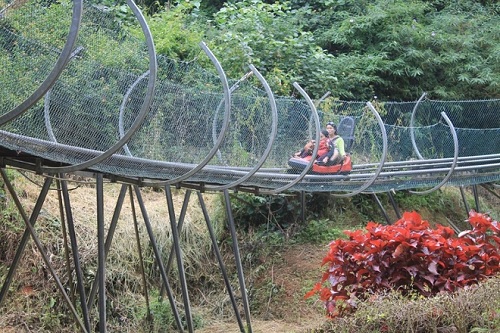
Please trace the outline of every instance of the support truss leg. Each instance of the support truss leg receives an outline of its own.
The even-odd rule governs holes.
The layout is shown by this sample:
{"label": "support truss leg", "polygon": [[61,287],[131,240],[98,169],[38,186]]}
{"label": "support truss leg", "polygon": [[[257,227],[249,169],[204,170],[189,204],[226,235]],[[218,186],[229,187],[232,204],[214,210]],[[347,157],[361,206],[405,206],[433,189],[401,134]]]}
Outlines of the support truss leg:
{"label": "support truss leg", "polygon": [[142,197],[139,187],[136,185],[134,185],[134,189],[136,196],[138,202],[140,207],[151,244],[164,284],[166,288],[167,294],[173,313],[179,332],[183,332],[183,327],[175,302],[171,288],[169,283],[164,265],[153,232]]}
{"label": "support truss leg", "polygon": [[[9,179],[3,168],[1,168],[0,172],[12,198],[25,223],[34,226],[35,224],[47,194],[50,188],[51,179],[47,178],[43,186],[31,215],[29,219]],[[2,305],[20,261],[20,260],[30,236],[30,232],[28,228],[26,228],[16,251],[16,253],[10,267],[6,278],[0,292],[0,306]]]}
{"label": "support truss leg", "polygon": [[39,214],[51,184],[52,178],[46,178],[43,186],[29,220],[14,189],[3,168],[0,169],[0,173],[19,211],[22,216],[26,226],[26,229],[16,252],[14,260],[9,270],[8,275],[0,293],[0,304],[1,304],[9,287],[16,269],[29,237],[30,235],[33,240],[44,261],[47,268],[51,274],[56,284],[75,320],[82,330],[84,332],[91,332],[86,327],[79,317],[75,308],[74,307],[61,282],[53,268],[35,231],[34,226]]}
{"label": "support truss leg", "polygon": [[[180,234],[183,225],[189,202],[191,194],[191,190],[187,190],[185,194],[184,200],[179,217],[177,225],[177,233]],[[172,244],[171,249],[167,263],[166,268],[167,273],[169,272],[173,261],[173,259],[176,254],[175,244]]]}
{"label": "support truss leg", "polygon": [[301,208],[300,217],[301,220],[303,225],[305,225],[305,216],[306,204],[305,195],[305,191],[300,191],[299,197],[300,197]]}
{"label": "support truss leg", "polygon": [[61,221],[61,229],[63,237],[64,255],[65,257],[66,267],[68,278],[68,283],[70,290],[70,296],[73,304],[76,304],[75,295],[76,293],[73,284],[73,280],[71,270],[71,263],[69,254],[70,252],[69,247],[68,236],[66,227],[66,223],[61,187],[61,181],[57,180],[56,182],[58,198],[59,208],[59,213]]}
{"label": "support truss leg", "polygon": [[228,190],[227,189],[223,191],[224,195],[226,209],[228,220],[228,224],[231,234],[233,245],[233,250],[235,258],[238,275],[242,298],[247,325],[248,333],[252,333],[251,321],[250,314],[249,304],[247,292],[245,284],[244,275],[239,250],[237,238],[234,221],[232,213],[230,198]]}
{"label": "support truss leg", "polygon": [[[105,259],[107,258],[112,242],[113,237],[115,232],[119,216],[120,216],[121,210],[123,206],[125,196],[129,185],[124,184],[121,188],[117,201],[111,222],[108,231],[104,247],[104,251]],[[94,280],[88,297],[87,304],[89,308],[93,305],[95,297],[97,293],[98,285],[99,273],[98,271]]]}
{"label": "support truss leg", "polygon": [[402,214],[401,213],[394,197],[392,193],[390,191],[386,193],[388,193],[389,199],[394,210],[398,219],[400,219],[402,218]]}
{"label": "support truss leg", "polygon": [[185,272],[180,244],[178,228],[175,215],[172,194],[170,187],[168,184],[165,188],[166,197],[167,201],[169,216],[173,241],[177,263],[182,295],[184,303],[185,316],[188,328],[188,330],[190,333],[194,332],[194,328],[192,319],[190,302],[189,297]]}
{"label": "support truss leg", "polygon": [[133,196],[132,187],[128,185],[132,212],[134,223],[134,228],[135,232],[139,258],[140,264],[140,270],[142,278],[144,295],[146,304],[147,312],[147,319],[148,321],[152,319],[151,312],[150,308],[149,295],[146,278],[144,266],[144,262],[142,254],[142,248],[139,235],[139,231],[137,218],[134,201]]}
{"label": "support truss leg", "polygon": [[[98,265],[99,287],[99,299],[98,303],[99,311],[99,333],[106,333],[106,292],[105,279],[106,261],[104,241],[104,237],[105,233],[104,228],[104,212],[103,175],[99,173],[96,178],[97,182],[96,186],[97,208],[97,227],[98,249]],[[85,298],[82,302],[86,305]]]}
{"label": "support truss leg", "polygon": [[209,216],[202,194],[198,191],[198,197],[200,204],[207,226],[215,254],[217,258],[222,275],[233,307],[234,312],[236,316],[240,330],[240,332],[245,333],[245,329],[240,315],[234,294],[232,287],[230,283],[220,251],[217,242],[216,236],[211,223]]}
{"label": "support truss leg", "polygon": [[476,212],[478,212],[480,211],[479,198],[478,194],[477,185],[474,184],[473,187],[473,191],[475,203]]}
{"label": "support truss leg", "polygon": [[468,215],[470,208],[467,202],[465,194],[464,188],[463,186],[459,186],[460,191],[461,195],[464,205],[466,212],[467,217]]}
{"label": "support truss leg", "polygon": [[486,185],[488,184],[481,184],[481,186],[491,194],[498,198],[499,199],[500,199],[500,195],[494,191],[495,187],[494,186],[492,190],[491,188]]}
{"label": "support truss leg", "polygon": [[62,192],[64,204],[68,226],[68,230],[72,252],[74,264],[75,271],[77,279],[77,288],[79,292],[82,314],[87,331],[90,332],[90,322],[86,300],[86,296],[84,284],[83,275],[80,263],[79,252],[77,242],[76,235],[70,201],[68,188],[66,180],[62,180],[61,183]]}
{"label": "support truss leg", "polygon": [[386,211],[378,197],[374,192],[372,195],[372,196],[374,200],[377,204],[379,208],[384,216],[385,220],[386,220],[387,224],[391,224],[391,221]]}

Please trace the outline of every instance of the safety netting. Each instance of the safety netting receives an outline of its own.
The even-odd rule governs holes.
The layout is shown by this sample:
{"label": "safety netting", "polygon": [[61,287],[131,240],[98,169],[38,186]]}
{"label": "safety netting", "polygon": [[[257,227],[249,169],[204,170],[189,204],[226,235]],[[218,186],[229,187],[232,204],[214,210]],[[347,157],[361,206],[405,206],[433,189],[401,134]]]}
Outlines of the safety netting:
{"label": "safety netting", "polygon": [[[395,189],[436,187],[446,180],[447,184],[472,184],[500,180],[500,100],[470,101],[436,101],[425,98],[415,102],[342,101],[329,98],[312,101],[297,87],[297,97],[275,96],[257,68],[248,65],[239,78],[226,78],[222,67],[207,45],[200,44],[200,61],[179,62],[156,54],[145,23],[136,12],[136,22],[125,27],[115,20],[107,8],[84,2],[0,1],[0,146],[23,155],[33,156],[60,163],[42,165],[38,170],[47,173],[80,170],[98,171],[109,175],[155,183],[203,184],[206,189],[237,188],[274,191],[291,190],[351,192],[360,190],[377,192]],[[352,120],[353,128],[338,127],[354,164],[351,174],[314,175],[302,170],[295,170],[288,165],[289,158],[310,140],[319,138],[319,132],[329,120],[339,125],[346,119]]]}

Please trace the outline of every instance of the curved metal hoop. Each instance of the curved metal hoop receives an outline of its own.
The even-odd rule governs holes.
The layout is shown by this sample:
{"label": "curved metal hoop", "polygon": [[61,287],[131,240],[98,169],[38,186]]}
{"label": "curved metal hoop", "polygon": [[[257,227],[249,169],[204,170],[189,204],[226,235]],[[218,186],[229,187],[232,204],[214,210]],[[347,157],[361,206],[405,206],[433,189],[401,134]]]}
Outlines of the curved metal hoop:
{"label": "curved metal hoop", "polygon": [[69,34],[68,35],[63,49],[53,69],[35,92],[19,105],[10,111],[0,117],[0,126],[16,118],[26,111],[45,95],[46,92],[51,88],[64,69],[71,56],[74,45],[77,38],[80,26],[83,8],[83,0],[73,0],[73,9],[72,20]]}
{"label": "curved metal hoop", "polygon": [[[220,102],[216,109],[213,122],[212,125],[212,136],[213,144],[215,145],[217,141],[217,119],[219,112],[220,108],[224,105],[225,98],[223,97]],[[252,75],[253,73],[254,72],[250,71],[247,73],[237,81],[234,85],[230,87],[229,91],[232,95],[232,92],[236,90],[239,86],[240,83],[244,81]],[[224,161],[220,152],[220,150],[217,150],[217,155],[219,159],[220,162],[227,166],[228,164]]]}
{"label": "curved metal hoop", "polygon": [[459,148],[458,145],[458,140],[457,136],[456,131],[452,123],[444,111],[443,113],[442,111],[441,115],[445,120],[449,126],[453,138],[454,146],[454,157],[449,171],[443,180],[438,184],[434,187],[428,190],[422,191],[409,191],[410,193],[415,194],[421,194],[421,195],[430,193],[438,189],[444,185],[449,179],[452,175],[457,165]]}
{"label": "curved metal hoop", "polygon": [[[316,109],[318,109],[319,105],[332,93],[329,91],[327,91],[321,98],[314,103]],[[312,135],[312,129],[314,120],[311,115],[308,121],[308,125],[309,137],[313,136]],[[318,112],[318,116],[319,118],[319,114]],[[321,128],[321,125],[320,126]]]}
{"label": "curved metal hoop", "polygon": [[[303,90],[297,82],[294,82],[293,85],[305,99],[312,112],[312,115],[316,125],[316,134],[315,138],[316,142],[319,142],[320,125],[319,118],[316,108],[314,104],[307,93]],[[316,160],[312,158],[302,172],[296,178],[286,185],[271,191],[270,190],[270,194],[277,194],[291,187],[300,181],[304,178],[315,161]],[[319,148],[319,144],[316,144],[312,152],[312,156],[316,156]]]}
{"label": "curved metal hoop", "polygon": [[410,120],[410,133],[412,145],[415,152],[419,159],[423,159],[422,155],[420,153],[416,144],[415,138],[414,127],[414,123],[416,111],[420,103],[425,97],[428,94],[424,92],[416,103],[412,111],[411,117]]}
{"label": "curved metal hoop", "polygon": [[45,126],[47,130],[48,136],[51,141],[57,143],[57,140],[53,131],[53,130],[50,119],[50,100],[52,89],[52,88],[46,92],[44,100],[44,118]]}
{"label": "curved metal hoop", "polygon": [[263,154],[255,166],[247,172],[247,174],[239,179],[231,183],[227,184],[223,186],[207,186],[207,189],[214,190],[224,190],[238,185],[254,175],[261,167],[267,159],[271,151],[273,145],[275,141],[277,133],[277,117],[278,119],[276,102],[273,94],[267,82],[257,69],[252,65],[250,65],[250,68],[263,85],[269,98],[269,101],[272,113],[272,124],[270,138],[267,146]]}
{"label": "curved metal hoop", "polygon": [[[50,119],[50,99],[52,90],[52,86],[46,93],[45,95],[44,102],[44,120],[48,135],[50,140],[57,143],[57,140],[53,131]],[[70,54],[69,60],[71,60],[83,50],[83,47],[79,46],[81,47],[77,47],[75,51]]]}
{"label": "curved metal hoop", "polygon": [[207,165],[210,160],[211,160],[218,150],[223,141],[224,138],[229,127],[230,114],[231,102],[231,96],[227,78],[223,69],[219,62],[215,56],[204,42],[200,42],[200,45],[204,51],[210,59],[216,68],[219,74],[220,79],[223,87],[224,92],[225,104],[225,112],[224,119],[221,131],[217,140],[212,148],[203,160],[191,170],[180,176],[166,181],[155,182],[155,184],[160,185],[168,185],[177,183],[182,181],[190,177]]}
{"label": "curved metal hoop", "polygon": [[352,192],[344,194],[331,194],[332,196],[337,197],[350,197],[359,194],[373,184],[380,174],[384,166],[386,160],[387,154],[387,148],[388,144],[387,133],[383,122],[379,114],[370,102],[365,103],[375,116],[381,130],[383,143],[382,156],[377,169],[370,179],[369,179],[358,189]]}
{"label": "curved metal hoop", "polygon": [[[120,107],[119,120],[119,125],[118,123],[120,139],[121,138],[125,135],[123,120],[123,118],[124,114],[127,100],[128,100],[130,95],[139,82],[143,80],[145,77],[149,75],[150,71],[148,70],[136,79],[127,91],[122,100],[122,103]],[[123,148],[125,152],[128,156],[132,156],[127,144],[126,142],[123,147]]]}
{"label": "curved metal hoop", "polygon": [[149,68],[150,74],[147,88],[147,92],[142,105],[141,110],[126,134],[122,137],[111,147],[100,155],[85,162],[71,166],[59,167],[43,167],[41,168],[43,172],[64,172],[62,173],[78,171],[92,166],[106,159],[122,148],[125,143],[131,138],[140,127],[148,112],[153,98],[154,91],[156,80],[157,70],[156,53],[151,33],[144,17],[135,3],[131,0],[127,0],[127,3],[134,13],[140,24],[147,42],[149,59],[150,63]]}
{"label": "curved metal hoop", "polygon": [[320,99],[316,101],[315,106],[316,108],[332,93],[329,91],[327,91]]}

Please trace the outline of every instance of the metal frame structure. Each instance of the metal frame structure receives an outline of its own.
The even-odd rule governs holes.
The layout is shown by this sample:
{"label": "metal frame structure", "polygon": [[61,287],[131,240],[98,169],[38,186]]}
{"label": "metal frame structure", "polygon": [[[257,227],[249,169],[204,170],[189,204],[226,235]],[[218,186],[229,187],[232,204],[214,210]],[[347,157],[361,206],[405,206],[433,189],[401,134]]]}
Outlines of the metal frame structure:
{"label": "metal frame structure", "polygon": [[[61,199],[60,204],[63,238],[69,237],[69,246],[65,247],[65,257],[71,253],[72,257],[67,259],[67,267],[73,266],[75,271],[78,300],[72,300],[52,265],[36,232],[35,225],[54,178],[47,176],[30,217],[28,217],[4,168],[0,168],[2,179],[15,203],[25,222],[25,231],[18,247],[13,261],[0,291],[0,306],[5,304],[9,290],[27,243],[30,238],[34,241],[64,300],[76,323],[82,332],[92,332],[92,322],[98,322],[99,332],[106,332],[106,260],[112,244],[114,235],[127,192],[129,193],[139,256],[145,300],[149,307],[149,293],[144,274],[144,264],[142,256],[142,246],[139,240],[139,214],[146,230],[160,272],[162,285],[166,293],[179,332],[194,332],[194,324],[191,312],[187,281],[184,272],[183,260],[179,234],[182,229],[185,215],[193,190],[186,190],[180,214],[176,217],[172,191],[169,185],[164,186],[166,203],[173,237],[173,243],[168,259],[162,257],[139,186],[130,184],[122,184],[107,232],[105,230],[104,205],[110,205],[104,202],[103,191],[104,183],[102,174],[95,174],[97,222],[98,268],[90,293],[86,293],[77,240],[68,185],[69,180],[62,175],[56,179],[58,195]],[[250,309],[234,219],[233,218],[229,190],[222,190],[229,229],[231,236],[234,256],[241,295],[241,304],[238,303],[234,288],[231,284],[208,212],[201,192],[197,191],[197,196],[205,221],[215,255],[241,332],[252,332]],[[178,308],[176,296],[171,287],[169,274],[174,256],[177,264],[178,277],[181,287],[182,310]],[[97,306],[98,318],[92,318],[92,310]],[[240,305],[245,315],[245,324],[240,314]],[[135,208],[136,202],[140,210]],[[71,273],[67,277],[71,279]]]}

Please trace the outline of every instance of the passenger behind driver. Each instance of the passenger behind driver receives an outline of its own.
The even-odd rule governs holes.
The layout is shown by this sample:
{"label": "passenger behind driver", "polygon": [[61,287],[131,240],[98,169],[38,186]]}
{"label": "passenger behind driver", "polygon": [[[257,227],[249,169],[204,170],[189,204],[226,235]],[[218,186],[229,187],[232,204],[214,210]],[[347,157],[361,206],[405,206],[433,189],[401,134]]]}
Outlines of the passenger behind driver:
{"label": "passenger behind driver", "polygon": [[[330,141],[329,136],[329,132],[326,130],[322,130],[320,133],[320,138],[319,145],[317,153],[317,157],[320,158],[326,156],[333,147]],[[308,142],[302,150],[294,154],[294,158],[295,157],[303,158],[312,155],[313,150],[314,148],[315,140],[310,140],[312,141]]]}

